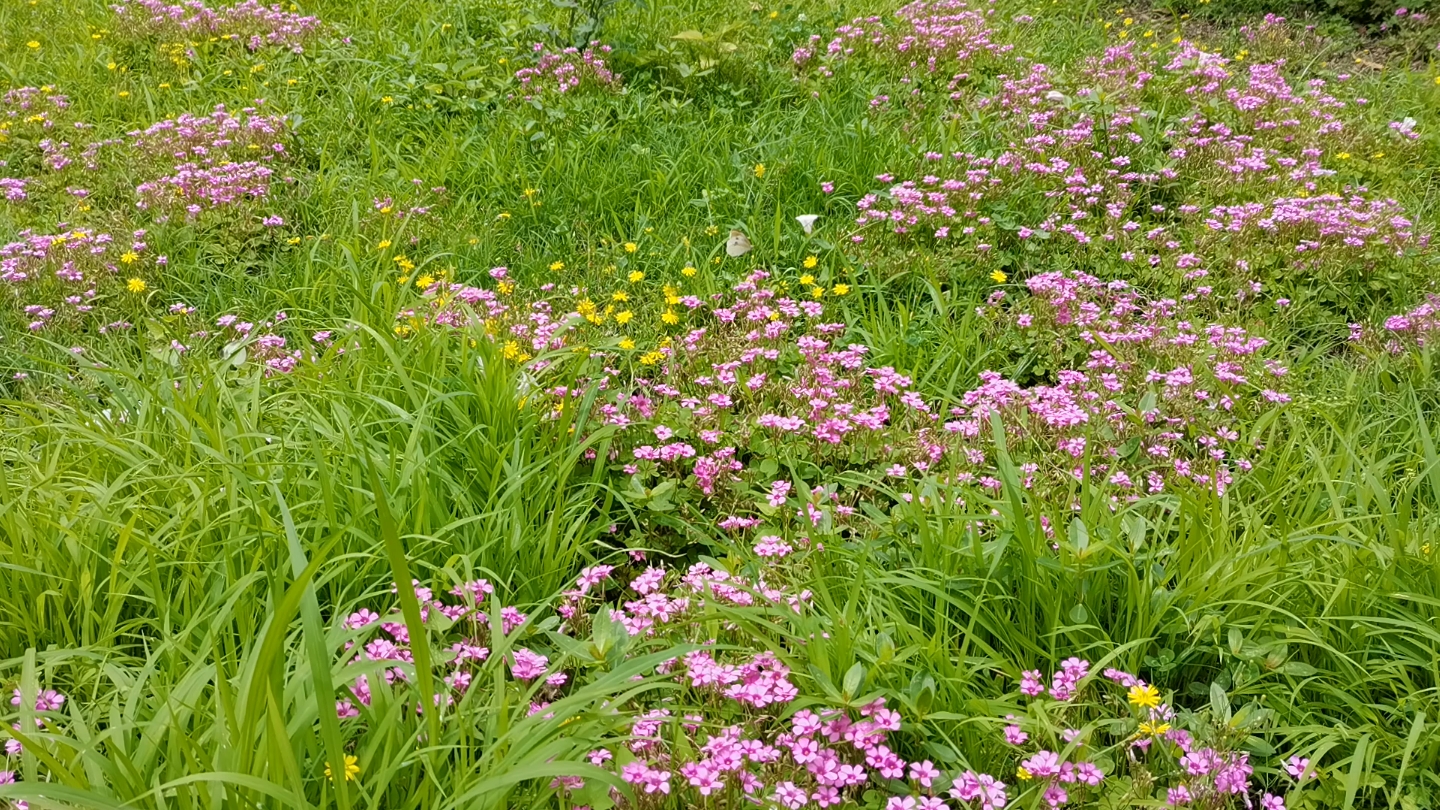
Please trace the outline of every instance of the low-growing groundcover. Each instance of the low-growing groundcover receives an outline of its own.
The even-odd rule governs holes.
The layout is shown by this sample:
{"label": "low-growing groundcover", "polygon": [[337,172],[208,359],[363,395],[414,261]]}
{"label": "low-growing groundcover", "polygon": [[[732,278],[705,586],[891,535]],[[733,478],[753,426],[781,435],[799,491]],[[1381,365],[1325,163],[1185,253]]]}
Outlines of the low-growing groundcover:
{"label": "low-growing groundcover", "polygon": [[1137,7],[996,0],[785,4],[334,0],[301,4],[183,0],[15,0],[0,8],[0,688],[0,806],[206,808],[736,807],[925,809],[1026,807],[1427,808],[1440,804],[1440,406],[1433,345],[1440,336],[1440,265],[1432,246],[1440,188],[1440,26],[1424,7],[1369,9],[1359,23],[1198,0]]}

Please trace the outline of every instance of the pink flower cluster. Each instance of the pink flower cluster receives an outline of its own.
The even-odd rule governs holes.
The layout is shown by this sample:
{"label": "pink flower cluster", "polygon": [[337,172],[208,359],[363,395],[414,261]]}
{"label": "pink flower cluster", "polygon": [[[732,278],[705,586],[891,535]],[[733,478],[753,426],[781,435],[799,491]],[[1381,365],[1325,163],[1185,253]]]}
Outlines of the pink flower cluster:
{"label": "pink flower cluster", "polygon": [[537,64],[517,70],[515,76],[520,85],[522,98],[528,102],[554,95],[564,95],[585,85],[610,89],[618,88],[621,77],[607,67],[603,56],[611,51],[611,46],[593,42],[584,49],[569,47],[559,51],[548,50],[544,44],[536,43],[531,50],[538,55]]}
{"label": "pink flower cluster", "polygon": [[235,160],[248,158],[269,161],[285,153],[286,121],[285,116],[261,114],[258,105],[244,108],[237,114],[230,113],[222,103],[207,115],[183,114],[175,118],[158,122],[144,129],[130,132],[131,145],[136,152],[149,156],[165,157],[179,164],[192,163],[207,167]]}
{"label": "pink flower cluster", "polygon": [[245,0],[230,6],[213,9],[200,0],[183,0],[175,4],[166,0],[122,0],[111,8],[125,21],[147,32],[183,38],[211,36],[244,42],[249,50],[254,51],[266,46],[284,46],[296,53],[303,52],[303,45],[321,30],[319,18],[287,11],[277,4],[267,6],[255,0]]}
{"label": "pink flower cluster", "polygon": [[[1133,674],[1112,667],[1103,671],[1104,679],[1128,690],[1129,717],[1114,718],[1126,730],[1115,733],[1126,752],[1121,767],[1142,768],[1150,776],[1173,774],[1174,783],[1163,787],[1168,805],[1220,808],[1242,803],[1253,808],[1251,777],[1254,771],[1246,753],[1226,747],[1235,741],[1223,718],[1212,718],[1212,726],[1182,729],[1179,715],[1160,699],[1160,692]],[[1088,806],[1086,791],[1101,786],[1108,776],[1090,760],[1072,758],[1091,750],[1092,742],[1084,732],[1071,728],[1064,731],[1051,749],[1039,744],[1021,759],[1017,774],[1023,781],[1036,780],[1041,790],[1041,799],[1049,808],[1059,808],[1075,800],[1072,791],[1081,791],[1080,806]],[[1070,657],[1055,674],[1050,696],[1063,705],[1046,707],[1034,723],[1008,715],[1004,735],[1009,746],[1022,747],[1031,741],[1031,735],[1021,724],[1031,725],[1036,735],[1080,718],[1073,716],[1106,704],[1100,697],[1093,703],[1081,702],[1088,695],[1090,663]],[[1039,670],[1022,671],[1019,690],[1023,696],[1039,699],[1045,691]],[[1313,775],[1309,760],[1296,756],[1287,761],[1285,769],[1298,785]],[[1265,792],[1259,801],[1263,810],[1283,810],[1283,799]],[[1212,744],[1201,743],[1201,735],[1215,738]]]}
{"label": "pink flower cluster", "polygon": [[995,9],[974,10],[966,0],[915,0],[896,11],[893,21],[877,16],[858,18],[837,28],[833,38],[823,44],[820,35],[813,35],[807,44],[796,49],[792,55],[792,62],[801,69],[818,60],[817,74],[829,77],[838,63],[859,57],[882,60],[902,66],[906,74],[903,82],[910,83],[925,76],[944,73],[952,91],[969,76],[959,71],[978,57],[985,55],[996,57],[1009,53],[1014,45],[998,43],[989,21]]}
{"label": "pink flower cluster", "polygon": [[137,208],[144,210],[155,209],[161,213],[162,222],[170,211],[183,211],[187,221],[193,221],[207,210],[263,199],[268,196],[273,169],[254,161],[248,161],[241,163],[225,163],[212,167],[189,163],[178,166],[175,173],[144,183],[137,187]]}

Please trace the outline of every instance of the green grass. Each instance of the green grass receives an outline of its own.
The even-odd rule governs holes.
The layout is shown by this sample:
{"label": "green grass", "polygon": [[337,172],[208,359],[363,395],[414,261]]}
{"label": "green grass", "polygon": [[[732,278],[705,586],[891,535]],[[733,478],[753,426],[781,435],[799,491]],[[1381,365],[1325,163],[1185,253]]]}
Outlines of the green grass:
{"label": "green grass", "polygon": [[[893,365],[929,397],[953,403],[989,368],[1028,382],[1053,380],[1049,350],[994,335],[975,312],[995,286],[967,253],[923,240],[848,242],[857,200],[923,168],[919,153],[998,150],[1014,135],[990,112],[935,104],[869,109],[893,75],[856,69],[829,82],[797,82],[790,52],[857,15],[889,13],[893,4],[617,3],[600,31],[623,87],[526,104],[512,79],[535,41],[568,44],[565,8],[495,1],[307,2],[330,29],[301,55],[201,40],[183,67],[168,61],[159,38],[125,32],[99,0],[18,0],[0,6],[0,84],[56,86],[93,130],[63,136],[80,145],[175,116],[266,99],[265,110],[290,115],[290,156],[272,200],[287,225],[272,234],[245,217],[194,224],[142,222],[130,194],[154,166],[120,160],[78,180],[94,190],[86,210],[56,182],[20,205],[0,203],[0,235],[145,227],[170,264],[148,276],[148,292],[101,302],[137,328],[105,335],[66,327],[33,333],[8,290],[0,307],[0,687],[63,690],[68,702],[39,729],[28,706],[6,709],[26,752],[10,761],[22,780],[0,794],[35,806],[442,808],[576,805],[549,787],[553,776],[585,775],[597,808],[616,776],[582,761],[592,747],[624,745],[621,708],[697,701],[654,667],[707,639],[783,653],[808,701],[848,705],[886,695],[915,733],[895,746],[905,757],[1012,774],[1014,756],[996,737],[1004,714],[1023,711],[1012,682],[1072,655],[1146,674],[1184,706],[1206,706],[1215,687],[1260,720],[1243,735],[1265,785],[1276,784],[1280,757],[1310,756],[1324,777],[1288,807],[1434,808],[1440,791],[1440,395],[1431,348],[1345,347],[1345,324],[1404,311],[1435,290],[1436,262],[1428,249],[1352,278],[1276,274],[1274,288],[1298,302],[1264,324],[1289,365],[1293,405],[1249,429],[1266,448],[1226,497],[1192,487],[1121,503],[1098,481],[1051,499],[1020,487],[1014,463],[998,496],[951,509],[931,480],[933,510],[893,500],[905,490],[839,464],[812,472],[876,496],[864,526],[777,577],[814,595],[813,611],[713,608],[690,636],[631,640],[611,654],[602,629],[567,653],[588,674],[541,714],[528,711],[539,690],[507,678],[504,634],[453,711],[415,712],[442,688],[424,657],[446,655],[443,642],[416,644],[415,683],[377,689],[359,732],[332,712],[341,682],[363,670],[379,683],[381,665],[340,663],[357,633],[339,626],[350,611],[392,603],[392,583],[492,581],[499,603],[546,617],[585,565],[626,562],[629,548],[680,566],[704,558],[754,577],[765,567],[714,527],[723,514],[691,503],[663,510],[603,461],[622,446],[617,429],[598,425],[598,391],[555,413],[542,389],[588,384],[596,370],[561,350],[544,373],[513,362],[481,330],[396,332],[397,314],[425,302],[397,278],[397,257],[479,287],[503,264],[525,291],[550,283],[605,302],[616,289],[633,291],[637,342],[655,346],[662,283],[702,297],[728,289],[741,272],[719,259],[730,228],[750,234],[750,264],[854,286],[838,307],[871,366]],[[1440,193],[1435,28],[1376,36],[1325,19],[1334,50],[1295,70],[1297,79],[1355,71],[1345,92],[1372,100],[1354,115],[1356,156],[1341,179],[1395,198],[1422,230],[1433,227]],[[194,327],[165,312],[176,301],[196,307],[204,328],[228,312],[259,322],[285,310],[292,342],[325,328],[356,349],[274,378],[213,349],[167,354],[165,345]],[[1006,3],[993,25],[1063,76],[1116,40],[1117,9],[1093,3]],[[1065,266],[1175,294],[1174,279],[1062,249],[1003,246],[1013,280]],[[1127,10],[1165,46],[1179,29],[1230,55],[1248,44],[1235,17],[1160,7]],[[41,175],[37,146],[29,135],[0,142],[7,176]],[[1389,121],[1416,117],[1424,137],[1406,152],[1385,140]],[[374,199],[435,206],[405,221],[376,214]],[[994,93],[1008,61],[976,68],[975,87]],[[358,780],[325,779],[326,764],[357,756]],[[431,633],[405,593],[399,603],[412,638]],[[806,237],[792,223],[798,213],[820,213],[824,228]],[[1046,204],[1034,190],[1011,201],[1018,218]],[[1204,248],[1227,258],[1256,247],[1216,240]],[[1229,191],[1175,190],[1218,205]]]}

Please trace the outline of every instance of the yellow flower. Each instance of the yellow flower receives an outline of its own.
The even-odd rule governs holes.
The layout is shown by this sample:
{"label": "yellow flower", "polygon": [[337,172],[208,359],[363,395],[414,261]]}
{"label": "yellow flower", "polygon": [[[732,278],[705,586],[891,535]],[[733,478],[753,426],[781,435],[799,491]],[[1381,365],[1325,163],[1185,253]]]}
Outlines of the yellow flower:
{"label": "yellow flower", "polygon": [[393,97],[388,95],[382,97],[381,101],[385,104],[389,104],[393,103]]}
{"label": "yellow flower", "polygon": [[562,270],[566,267],[563,261],[554,261],[549,266],[549,270],[558,272]]}
{"label": "yellow flower", "polygon": [[850,290],[849,285],[842,283],[835,285],[832,289],[832,293],[837,296],[846,296]]}
{"label": "yellow flower", "polygon": [[811,274],[804,274],[799,279],[799,283],[802,285],[813,285],[815,281],[815,277]]}
{"label": "yellow flower", "polygon": [[618,324],[625,325],[633,318],[633,314],[630,310],[625,310],[620,312],[616,313],[615,318]]}
{"label": "yellow flower", "polygon": [[807,269],[814,269],[818,264],[818,257],[811,255],[805,258],[802,265]]}
{"label": "yellow flower", "polygon": [[679,317],[672,310],[668,310],[662,314],[661,318],[664,323],[668,325],[675,325],[679,323]]}
{"label": "yellow flower", "polygon": [[641,356],[640,361],[642,365],[656,365],[664,359],[664,354],[656,349]]}
{"label": "yellow flower", "polygon": [[990,274],[990,278],[997,284],[1003,284],[1007,279],[1007,275],[1002,271],[997,269]]}
{"label": "yellow flower", "polygon": [[[345,755],[344,760],[344,772],[346,781],[354,781],[360,770],[357,757],[352,755]],[[327,761],[325,768],[325,774],[327,778],[333,778],[330,765]]]}
{"label": "yellow flower", "polygon": [[712,236],[717,235],[719,231],[718,226],[710,225],[705,230],[705,234],[708,236]]}
{"label": "yellow flower", "polygon": [[1162,736],[1170,730],[1170,725],[1164,722],[1154,723],[1146,721],[1139,724],[1138,731],[1142,734],[1154,736]]}
{"label": "yellow flower", "polygon": [[1160,700],[1158,691],[1153,685],[1145,684],[1133,686],[1128,690],[1127,697],[1128,702],[1138,707],[1153,708],[1159,705]]}
{"label": "yellow flower", "polygon": [[509,340],[503,345],[502,352],[502,356],[508,360],[514,360],[519,357],[522,351],[517,341],[513,340]]}
{"label": "yellow flower", "polygon": [[622,290],[612,293],[612,300],[616,302],[622,302],[620,303],[628,302],[629,298],[628,293]]}
{"label": "yellow flower", "polygon": [[754,168],[754,173],[757,178],[763,178],[766,170],[765,164],[761,163],[757,163]]}
{"label": "yellow flower", "polygon": [[624,243],[624,248],[625,252],[634,254],[638,249],[638,244],[631,242]]}
{"label": "yellow flower", "polygon": [[626,337],[620,340],[618,345],[623,350],[631,350],[635,348],[635,343],[630,337]]}
{"label": "yellow flower", "polygon": [[391,240],[386,239],[380,241],[376,246],[376,250],[383,250],[389,248],[392,244]]}
{"label": "yellow flower", "polygon": [[698,272],[696,268],[690,265],[686,265],[681,271],[683,276],[690,277],[694,277]]}
{"label": "yellow flower", "polygon": [[823,297],[825,291],[823,287],[815,286],[810,289],[812,297],[816,299]]}
{"label": "yellow flower", "polygon": [[1337,155],[1337,158],[1343,160],[1347,160],[1351,157],[1350,153],[1346,152],[1342,152]]}
{"label": "yellow flower", "polygon": [[418,278],[415,283],[417,287],[423,289],[427,288],[436,281],[433,275],[426,274]]}
{"label": "yellow flower", "polygon": [[27,47],[33,49],[37,49],[40,47],[40,43],[37,41],[32,40],[32,41],[27,42]]}
{"label": "yellow flower", "polygon": [[292,237],[287,240],[287,244],[292,245],[300,244],[302,240],[300,237]]}
{"label": "yellow flower", "polygon": [[1440,85],[1440,76],[1435,77],[1435,84]]}
{"label": "yellow flower", "polygon": [[1372,158],[1379,159],[1385,156],[1385,152],[1377,152],[1372,155]]}
{"label": "yellow flower", "polygon": [[1033,776],[1027,769],[1022,766],[1019,766],[1016,773],[1017,778],[1023,781],[1027,781],[1033,778]]}
{"label": "yellow flower", "polygon": [[769,19],[773,20],[778,18],[780,12],[772,10],[769,14]]}
{"label": "yellow flower", "polygon": [[121,263],[127,265],[132,264],[138,260],[138,254],[133,251],[124,253],[120,258]]}
{"label": "yellow flower", "polygon": [[147,288],[147,284],[143,279],[137,278],[130,278],[126,284],[126,288],[130,293],[137,294],[143,293]]}
{"label": "yellow flower", "polygon": [[637,283],[641,281],[645,278],[645,274],[642,271],[636,270],[630,272],[627,277],[628,281],[631,283]]}
{"label": "yellow flower", "polygon": [[119,91],[118,96],[121,98],[126,98],[130,95],[129,91],[121,90],[123,91]]}

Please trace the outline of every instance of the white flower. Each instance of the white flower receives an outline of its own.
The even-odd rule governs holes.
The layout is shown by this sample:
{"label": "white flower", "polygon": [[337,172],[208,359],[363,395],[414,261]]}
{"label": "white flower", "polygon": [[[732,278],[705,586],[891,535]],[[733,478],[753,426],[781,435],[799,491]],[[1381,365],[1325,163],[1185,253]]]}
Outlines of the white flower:
{"label": "white flower", "polygon": [[796,221],[800,224],[802,228],[807,235],[812,233],[814,224],[820,215],[810,214],[804,214],[795,217]]}

